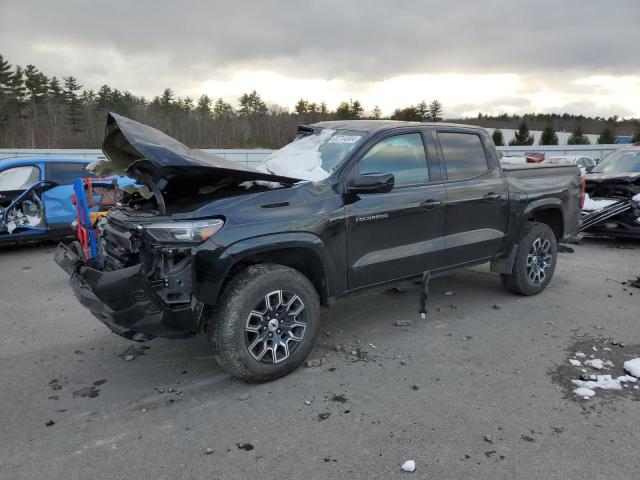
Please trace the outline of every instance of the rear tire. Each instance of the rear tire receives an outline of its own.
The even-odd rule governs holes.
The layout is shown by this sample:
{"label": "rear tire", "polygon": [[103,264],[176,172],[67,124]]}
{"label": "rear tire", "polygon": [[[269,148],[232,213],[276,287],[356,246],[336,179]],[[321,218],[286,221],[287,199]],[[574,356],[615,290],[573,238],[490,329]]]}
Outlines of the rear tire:
{"label": "rear tire", "polygon": [[221,367],[236,377],[255,382],[269,381],[288,374],[302,364],[313,347],[319,328],[319,316],[320,310],[317,292],[309,280],[297,270],[277,264],[257,264],[249,267],[235,275],[227,284],[208,320],[207,336]]}
{"label": "rear tire", "polygon": [[527,222],[521,236],[512,274],[501,274],[502,284],[509,290],[520,295],[536,295],[546,288],[554,273],[557,260],[557,242],[553,230],[546,224],[534,222]]}

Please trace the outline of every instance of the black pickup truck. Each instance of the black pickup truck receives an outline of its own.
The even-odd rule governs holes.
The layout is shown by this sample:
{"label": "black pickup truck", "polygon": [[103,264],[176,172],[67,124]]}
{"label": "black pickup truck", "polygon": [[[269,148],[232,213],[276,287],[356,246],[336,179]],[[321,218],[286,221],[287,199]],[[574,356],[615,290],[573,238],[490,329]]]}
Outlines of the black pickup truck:
{"label": "black pickup truck", "polygon": [[301,364],[312,348],[319,326],[319,310],[352,293],[404,281],[430,272],[431,277],[461,267],[489,262],[507,288],[521,295],[540,293],[551,280],[556,264],[558,244],[575,230],[584,193],[578,168],[571,166],[517,166],[501,169],[495,147],[486,131],[473,126],[382,121],[336,121],[300,126],[295,141],[270,155],[257,170],[187,147],[157,130],[115,114],[109,114],[103,150],[108,160],[95,166],[98,174],[125,173],[138,181],[140,188],[127,194],[124,203],[111,210],[100,225],[101,256],[85,261],[73,246],[60,244],[55,259],[71,276],[70,282],[79,301],[114,332],[137,341],[158,336],[176,338],[206,333],[221,366],[240,378],[263,382],[286,374]]}

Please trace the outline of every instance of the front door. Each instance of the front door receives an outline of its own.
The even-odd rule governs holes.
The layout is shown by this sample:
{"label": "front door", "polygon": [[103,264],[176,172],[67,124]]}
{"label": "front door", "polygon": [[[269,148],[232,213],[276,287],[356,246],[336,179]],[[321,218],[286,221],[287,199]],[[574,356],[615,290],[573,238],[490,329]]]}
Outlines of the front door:
{"label": "front door", "polygon": [[351,174],[364,175],[375,173],[393,173],[396,185],[389,193],[360,194],[345,207],[347,222],[347,254],[349,266],[348,281],[349,290],[414,275],[443,266],[444,262],[443,254],[445,245],[443,239],[444,230],[446,194],[442,184],[429,184],[429,173],[426,154],[421,133],[417,131],[387,137],[372,145],[360,159]]}

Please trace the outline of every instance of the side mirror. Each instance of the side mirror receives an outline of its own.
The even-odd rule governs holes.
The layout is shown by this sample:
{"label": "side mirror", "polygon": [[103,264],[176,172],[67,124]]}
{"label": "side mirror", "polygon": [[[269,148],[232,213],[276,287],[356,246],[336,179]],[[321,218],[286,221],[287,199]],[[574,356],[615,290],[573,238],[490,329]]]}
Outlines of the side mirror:
{"label": "side mirror", "polygon": [[353,194],[389,193],[393,189],[394,185],[394,175],[389,173],[384,174],[373,174],[359,175],[347,185],[347,192]]}
{"label": "side mirror", "polygon": [[592,170],[595,166],[596,165],[590,165],[585,168],[586,172],[591,172]]}

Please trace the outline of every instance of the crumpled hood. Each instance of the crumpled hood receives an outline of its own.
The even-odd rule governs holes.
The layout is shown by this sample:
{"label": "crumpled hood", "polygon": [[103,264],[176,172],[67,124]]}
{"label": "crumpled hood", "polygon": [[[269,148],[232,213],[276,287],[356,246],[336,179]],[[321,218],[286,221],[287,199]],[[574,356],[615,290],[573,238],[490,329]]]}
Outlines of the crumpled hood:
{"label": "crumpled hood", "polygon": [[114,113],[109,113],[102,149],[108,160],[99,160],[88,167],[101,176],[114,174],[127,175],[139,181],[151,179],[155,182],[162,180],[168,183],[174,178],[198,180],[196,186],[206,184],[212,180],[224,178],[243,180],[262,180],[287,184],[296,183],[298,179],[269,174],[196,149],[191,149],[173,138],[154,128]]}

